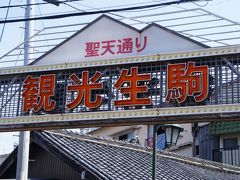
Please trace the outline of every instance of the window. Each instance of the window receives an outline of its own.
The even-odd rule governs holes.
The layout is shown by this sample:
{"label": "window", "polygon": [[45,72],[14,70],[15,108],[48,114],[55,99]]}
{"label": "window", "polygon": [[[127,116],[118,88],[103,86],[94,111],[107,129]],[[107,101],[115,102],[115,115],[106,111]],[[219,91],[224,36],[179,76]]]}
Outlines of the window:
{"label": "window", "polygon": [[119,140],[130,140],[134,137],[134,133],[133,132],[129,132],[129,133],[124,134],[120,136],[119,135]]}
{"label": "window", "polygon": [[236,148],[238,145],[238,138],[236,137],[232,138],[227,138],[223,139],[223,148],[226,149],[232,149],[234,146]]}
{"label": "window", "polygon": [[166,133],[162,133],[158,135],[157,138],[157,146],[156,144],[157,148],[157,149],[162,150],[166,148]]}
{"label": "window", "polygon": [[196,145],[195,148],[195,155],[198,156],[199,154],[199,145]]}

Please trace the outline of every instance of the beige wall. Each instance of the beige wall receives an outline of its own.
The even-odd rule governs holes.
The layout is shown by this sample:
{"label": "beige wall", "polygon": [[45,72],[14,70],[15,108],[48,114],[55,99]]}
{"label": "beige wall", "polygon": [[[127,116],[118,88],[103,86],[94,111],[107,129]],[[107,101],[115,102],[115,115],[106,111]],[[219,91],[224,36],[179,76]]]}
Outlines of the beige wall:
{"label": "beige wall", "polygon": [[100,128],[94,131],[89,133],[89,134],[97,136],[106,137],[116,138],[117,136],[122,135],[124,134],[132,131],[134,134],[134,136],[137,136],[141,145],[145,146],[145,139],[147,139],[147,135],[148,127],[147,125],[134,125],[132,126],[124,126],[112,127],[108,127]]}
{"label": "beige wall", "polygon": [[192,130],[192,126],[189,122],[188,124],[182,124],[180,125],[184,128],[183,132],[180,133],[178,140],[177,145],[185,144],[187,142],[193,142],[193,138],[191,130]]}

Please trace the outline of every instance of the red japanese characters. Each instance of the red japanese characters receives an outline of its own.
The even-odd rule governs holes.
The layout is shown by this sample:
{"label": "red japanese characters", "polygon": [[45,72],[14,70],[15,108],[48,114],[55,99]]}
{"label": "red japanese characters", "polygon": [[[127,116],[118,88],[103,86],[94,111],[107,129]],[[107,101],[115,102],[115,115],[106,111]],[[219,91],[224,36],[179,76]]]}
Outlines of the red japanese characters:
{"label": "red japanese characters", "polygon": [[50,98],[54,96],[55,90],[55,74],[51,74],[49,75],[43,75],[39,77],[41,78],[34,78],[31,76],[29,76],[24,80],[23,85],[24,90],[22,95],[23,99],[23,112],[27,112],[32,109],[36,112],[37,112],[42,108],[46,111],[51,111],[55,108],[56,102]]}
{"label": "red japanese characters", "polygon": [[207,65],[201,66],[195,66],[195,62],[188,62],[188,66],[186,63],[173,64],[169,64],[168,66],[167,77],[167,94],[166,101],[176,100],[180,103],[184,102],[188,96],[193,96],[196,102],[200,102],[206,99],[208,95],[208,67]]}
{"label": "red japanese characters", "polygon": [[89,57],[102,56],[106,54],[113,54],[111,55],[118,54],[126,54],[134,52],[134,50],[139,53],[145,49],[147,45],[147,37],[145,36],[144,35],[143,42],[141,42],[140,38],[134,38],[136,39],[130,38],[125,38],[117,40],[100,41],[93,42],[89,42],[85,43],[86,48],[85,49],[85,57]]}
{"label": "red japanese characters", "polygon": [[[146,81],[151,80],[151,75],[149,74],[138,74],[138,68],[136,67],[132,67],[130,71],[130,75],[128,75],[128,69],[123,69],[119,78],[115,84],[114,87],[115,87],[120,90],[121,93],[124,94],[129,94],[129,98],[128,99],[118,100],[114,101],[114,105],[117,106],[127,106],[146,105],[150,105],[151,103],[151,99],[149,98],[140,97],[136,96],[140,93],[143,93],[148,91],[148,89],[147,85],[139,85],[139,82],[142,81]],[[125,86],[121,86],[126,82],[130,83],[129,84],[129,86],[123,87]]]}
{"label": "red japanese characters", "polygon": [[[200,102],[206,99],[208,95],[209,82],[208,75],[208,65],[196,66],[194,62],[188,62],[188,64],[184,63],[174,64],[169,64],[167,70],[167,87],[166,102],[175,101],[182,104],[189,96],[194,97],[196,102]],[[147,82],[148,84],[151,80],[151,73],[138,73],[138,67],[132,67],[129,69],[122,69],[118,78],[113,85],[121,94],[117,93],[113,96],[117,97],[113,101],[113,105],[117,107],[134,106],[144,106],[152,105],[152,101],[149,97]],[[94,109],[99,107],[102,105],[103,97],[99,94],[100,90],[104,90],[104,86],[101,80],[102,72],[97,71],[89,78],[89,71],[82,71],[80,78],[75,73],[69,76],[71,83],[66,86],[66,93],[71,93],[71,101],[66,106],[67,110],[72,110],[76,108],[81,104],[90,109]],[[42,75],[38,77],[27,76],[23,83],[24,90],[22,95],[23,97],[23,112],[27,112],[30,110],[37,112],[41,109],[45,111],[52,111],[55,107],[57,103],[53,100],[55,93],[55,76],[53,73],[48,75]]]}
{"label": "red japanese characters", "polygon": [[[74,83],[74,85],[69,85],[67,86],[67,90],[68,92],[72,92],[76,91],[77,92],[77,96],[71,103],[67,104],[67,108],[70,110],[76,108],[81,102],[84,98],[84,105],[89,108],[96,108],[100,106],[102,102],[102,98],[100,95],[96,95],[96,99],[95,101],[91,101],[91,90],[100,89],[104,88],[103,87],[103,83],[97,83],[101,76],[101,73],[97,71],[89,80],[89,72],[87,71],[83,71],[82,74],[82,81],[78,78],[76,74],[72,74],[70,77],[70,78]],[[90,80],[90,84],[89,82]]]}

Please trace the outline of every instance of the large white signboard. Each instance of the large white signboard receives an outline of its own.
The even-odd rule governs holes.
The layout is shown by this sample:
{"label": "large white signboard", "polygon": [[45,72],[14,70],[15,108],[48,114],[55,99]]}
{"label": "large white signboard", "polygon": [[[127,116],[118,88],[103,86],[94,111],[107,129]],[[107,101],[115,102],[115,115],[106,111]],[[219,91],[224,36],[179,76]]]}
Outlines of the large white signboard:
{"label": "large white signboard", "polygon": [[156,24],[152,24],[141,30],[136,29],[120,22],[107,16],[103,15],[71,37],[48,53],[39,58],[34,64],[39,65],[65,63],[95,60],[97,59],[102,60],[134,56],[164,53],[192,50],[207,48],[204,45],[187,38]]}

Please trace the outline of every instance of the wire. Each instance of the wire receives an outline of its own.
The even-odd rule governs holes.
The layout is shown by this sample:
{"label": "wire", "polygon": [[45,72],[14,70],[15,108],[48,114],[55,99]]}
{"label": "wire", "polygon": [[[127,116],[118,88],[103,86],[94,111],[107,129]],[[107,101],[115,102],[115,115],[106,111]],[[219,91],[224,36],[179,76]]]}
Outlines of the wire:
{"label": "wire", "polygon": [[[16,59],[15,66],[17,65],[19,59],[22,54],[23,50],[20,50],[20,51]],[[23,30],[25,29],[22,29],[20,38],[19,43],[21,42],[23,35]]]}
{"label": "wire", "polygon": [[[108,14],[112,15],[125,19],[129,19],[135,21],[139,23],[144,23],[144,22],[137,20],[126,17],[118,14],[109,12]],[[100,8],[96,8],[86,5],[85,5],[78,3],[75,2],[75,4],[77,4],[85,7],[90,8],[93,10],[102,10]],[[71,6],[69,6],[80,11],[85,12],[84,10],[81,10],[75,7]],[[66,5],[68,5],[67,3]],[[157,8],[159,8],[158,6]]]}
{"label": "wire", "polygon": [[75,7],[69,4],[66,3],[62,3],[78,11],[85,12],[85,11]]}
{"label": "wire", "polygon": [[[206,15],[206,13],[201,12],[197,10],[193,10],[193,12],[198,13],[196,14]],[[171,6],[184,10],[190,10],[187,8],[181,7],[174,5]]]}
{"label": "wire", "polygon": [[[167,5],[163,6],[158,7],[160,6],[157,7],[154,7],[146,9],[134,10],[130,10],[130,12],[135,12],[133,13],[137,12],[141,12],[155,10],[160,8],[164,8],[165,6],[169,6]],[[126,11],[126,13],[129,13],[129,11]]]}
{"label": "wire", "polygon": [[[0,38],[0,44],[4,33],[6,23],[4,23],[3,26]],[[6,21],[8,16],[9,10],[11,8],[7,8],[6,16],[5,17],[5,21]],[[9,5],[10,7],[11,1],[12,0],[9,0],[8,6]]]}
{"label": "wire", "polygon": [[[50,46],[49,48],[49,43],[46,33],[46,31],[43,20],[42,21],[41,20],[44,31],[45,36],[44,36],[47,43],[48,49],[49,51]],[[41,14],[41,9],[39,5],[38,8],[40,16],[42,13]],[[38,1],[37,0],[37,2],[38,2]]]}
{"label": "wire", "polygon": [[[84,11],[84,12],[90,10],[102,10],[112,8],[126,7],[127,6],[134,5],[137,6],[135,5],[146,4],[151,2],[153,1],[147,1],[140,3],[135,3],[133,4],[133,3],[122,5],[109,6],[105,7],[97,8],[92,8],[89,6],[81,4],[78,2],[76,2],[80,0],[75,0],[73,1],[68,1],[66,2],[77,4],[75,5],[80,5],[84,7],[88,7],[88,9],[84,9],[82,10],[73,6],[71,6],[68,4],[64,2],[66,1],[62,1],[63,3],[61,4],[69,5],[67,6],[71,7],[78,11],[78,12],[81,11],[81,12]],[[59,13],[62,13],[60,12],[56,12],[54,13],[44,13],[40,14],[43,16],[50,15],[55,15]],[[26,16],[11,16],[13,17],[8,17],[8,19],[23,18]],[[64,11],[64,13],[74,13],[77,11]],[[0,16],[0,20],[2,20],[5,18],[1,18]],[[37,17],[38,17],[38,15],[34,16]]]}
{"label": "wire", "polygon": [[[82,7],[86,7],[89,9],[80,9],[71,5],[70,5],[66,3],[64,2],[66,1],[61,1],[63,2],[62,4],[66,5],[76,10],[76,11],[64,11],[64,13],[75,13],[77,11],[77,12],[82,11],[80,12],[85,12],[89,10],[102,10],[112,8],[127,7],[125,6],[135,5],[135,6],[137,5],[150,3],[153,1],[147,1],[139,3],[134,3],[133,5],[133,3],[121,5],[110,6],[98,8],[94,8],[90,6],[82,4],[81,4],[78,2],[76,2],[77,0],[73,1],[67,1],[67,2],[76,4],[77,5],[84,6]],[[62,13],[60,12],[55,13],[57,12],[53,13],[44,13],[40,14],[43,16],[50,15],[55,15],[59,13]],[[23,18],[26,16],[11,16],[13,17],[8,17],[8,19]],[[5,18],[1,18],[0,16],[0,20],[2,20]],[[38,17],[38,15],[34,16],[37,17]],[[157,6],[156,10],[158,8]]]}
{"label": "wire", "polygon": [[[37,5],[45,5],[50,3],[45,2],[47,3],[42,2],[44,3],[40,3],[28,4],[22,4],[12,5],[4,6],[0,6],[0,9],[9,8],[23,7]],[[79,1],[83,1],[81,0],[67,0],[63,1],[59,1],[60,5],[62,3],[70,2]]]}
{"label": "wire", "polygon": [[141,6],[130,7],[124,8],[113,9],[105,10],[96,11],[84,12],[75,13],[67,14],[63,14],[50,16],[36,17],[31,18],[15,19],[8,20],[2,21],[0,21],[0,24],[5,23],[10,23],[26,21],[36,20],[51,19],[58,19],[62,18],[78,16],[82,16],[98,14],[103,13],[116,12],[125,11],[141,9],[145,9],[155,7],[164,6],[168,5],[184,3],[196,1],[207,1],[205,0],[177,0],[179,1],[175,1],[158,4],[153,4]]}
{"label": "wire", "polygon": [[203,5],[200,5],[195,2],[191,2],[194,4],[200,7],[204,7],[208,5],[209,1],[210,0],[206,0],[208,1]]}
{"label": "wire", "polygon": [[90,6],[82,4],[81,4],[78,2],[72,2],[72,3],[83,6],[83,7],[87,7],[89,9],[85,9],[85,11],[90,10],[97,10],[95,9],[102,10],[106,9],[115,8],[126,7],[134,5],[136,6],[137,5],[148,4],[153,2],[151,1],[144,1],[146,2],[136,3],[125,4],[112,6],[107,6],[99,8],[94,8]]}

